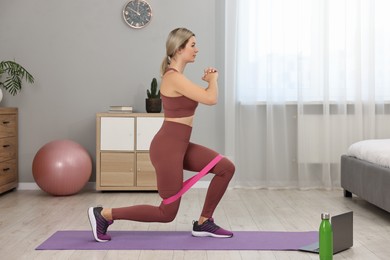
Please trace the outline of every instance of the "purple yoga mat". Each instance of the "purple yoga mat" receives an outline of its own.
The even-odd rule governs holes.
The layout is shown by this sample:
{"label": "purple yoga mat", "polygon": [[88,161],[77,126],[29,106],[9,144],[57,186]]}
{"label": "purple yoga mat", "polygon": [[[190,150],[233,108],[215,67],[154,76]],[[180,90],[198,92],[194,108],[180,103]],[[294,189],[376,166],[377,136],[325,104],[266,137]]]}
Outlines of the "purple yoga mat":
{"label": "purple yoga mat", "polygon": [[36,250],[297,250],[301,247],[318,241],[318,231],[298,232],[279,232],[257,231],[236,231],[231,238],[192,237],[191,232],[185,231],[110,231],[109,233],[112,237],[111,241],[103,243],[95,242],[91,231],[58,231],[36,248]]}

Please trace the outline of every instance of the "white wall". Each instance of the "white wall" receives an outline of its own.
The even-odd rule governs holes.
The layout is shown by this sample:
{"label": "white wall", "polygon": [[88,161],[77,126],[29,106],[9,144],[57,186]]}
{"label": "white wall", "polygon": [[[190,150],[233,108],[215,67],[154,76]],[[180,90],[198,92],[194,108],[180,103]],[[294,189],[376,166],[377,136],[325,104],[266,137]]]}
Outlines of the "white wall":
{"label": "white wall", "polygon": [[[19,182],[33,182],[31,167],[33,159],[38,149],[48,142],[57,139],[71,139],[83,145],[89,152],[95,163],[95,113],[107,110],[110,105],[127,104],[133,105],[136,111],[145,112],[144,103],[146,91],[153,77],[159,78],[159,67],[165,51],[165,41],[169,31],[177,27],[187,27],[197,35],[197,43],[200,50],[196,63],[188,66],[186,72],[188,77],[200,84],[205,84],[200,80],[204,66],[223,66],[223,0],[200,0],[196,1],[174,0],[148,0],[153,10],[152,22],[146,28],[139,30],[132,29],[124,23],[121,11],[128,0],[69,0],[65,1],[53,0],[1,0],[0,5],[0,60],[14,60],[26,67],[35,78],[33,86],[25,84],[21,93],[15,97],[6,94],[0,106],[6,107],[10,106],[19,108]],[[223,97],[217,107],[200,106],[197,112],[192,140],[222,152],[224,147]],[[223,85],[223,72],[220,72],[220,84]]]}

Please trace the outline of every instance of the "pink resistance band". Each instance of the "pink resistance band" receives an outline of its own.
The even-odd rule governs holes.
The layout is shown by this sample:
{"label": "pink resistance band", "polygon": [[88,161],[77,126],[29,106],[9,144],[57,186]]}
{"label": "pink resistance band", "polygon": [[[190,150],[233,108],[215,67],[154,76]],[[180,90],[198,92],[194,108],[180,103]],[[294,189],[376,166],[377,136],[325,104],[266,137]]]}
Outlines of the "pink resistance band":
{"label": "pink resistance band", "polygon": [[176,194],[168,198],[163,200],[163,204],[167,205],[175,201],[179,198],[186,192],[197,182],[204,176],[208,174],[211,169],[223,158],[223,156],[219,154],[198,173],[184,182],[183,181],[183,186],[181,190]]}

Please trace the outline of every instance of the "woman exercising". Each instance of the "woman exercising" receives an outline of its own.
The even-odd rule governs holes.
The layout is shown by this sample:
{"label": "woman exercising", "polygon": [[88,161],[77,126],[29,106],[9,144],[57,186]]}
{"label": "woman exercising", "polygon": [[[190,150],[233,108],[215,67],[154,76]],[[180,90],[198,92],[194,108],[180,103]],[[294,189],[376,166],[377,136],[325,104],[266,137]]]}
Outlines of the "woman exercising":
{"label": "woman exercising", "polygon": [[[138,205],[119,208],[112,208],[92,207],[88,209],[88,214],[95,240],[99,242],[106,242],[112,238],[107,233],[108,226],[112,224],[114,220],[129,220],[143,222],[170,222],[175,219],[180,205],[180,199],[177,195],[183,187],[183,170],[194,171],[198,172],[208,166],[213,166],[210,171],[214,175],[210,183],[202,211],[198,220],[193,222],[192,236],[232,237],[233,233],[216,225],[212,216],[217,206],[225,192],[236,168],[233,163],[212,150],[197,144],[190,142],[192,127],[195,111],[199,103],[207,105],[216,105],[218,96],[218,73],[216,69],[211,67],[205,69],[202,79],[208,83],[207,88],[203,88],[187,79],[183,74],[186,64],[194,62],[198,52],[195,35],[190,30],[183,28],[178,28],[170,32],[166,44],[166,56],[163,60],[161,67],[162,80],[160,89],[165,118],[161,128],[152,140],[150,148],[150,159],[156,171],[158,193],[164,201],[158,206],[144,205]],[[216,159],[220,160],[214,166],[209,163]]]}

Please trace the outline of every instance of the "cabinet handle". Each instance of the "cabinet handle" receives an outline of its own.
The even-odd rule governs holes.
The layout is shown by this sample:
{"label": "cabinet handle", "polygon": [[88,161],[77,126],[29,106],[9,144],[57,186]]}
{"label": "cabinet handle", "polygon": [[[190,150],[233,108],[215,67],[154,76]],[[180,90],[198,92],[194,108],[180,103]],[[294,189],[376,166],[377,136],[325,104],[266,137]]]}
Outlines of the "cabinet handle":
{"label": "cabinet handle", "polygon": [[11,146],[7,144],[8,145],[3,145],[3,148],[6,148]]}
{"label": "cabinet handle", "polygon": [[5,124],[9,124],[11,122],[9,121],[4,121],[1,123]]}
{"label": "cabinet handle", "polygon": [[4,173],[5,172],[10,170],[10,168],[6,167],[8,168],[3,168]]}

